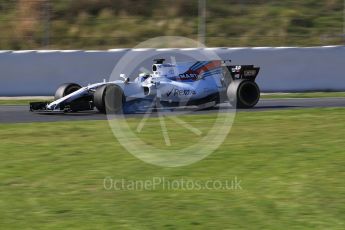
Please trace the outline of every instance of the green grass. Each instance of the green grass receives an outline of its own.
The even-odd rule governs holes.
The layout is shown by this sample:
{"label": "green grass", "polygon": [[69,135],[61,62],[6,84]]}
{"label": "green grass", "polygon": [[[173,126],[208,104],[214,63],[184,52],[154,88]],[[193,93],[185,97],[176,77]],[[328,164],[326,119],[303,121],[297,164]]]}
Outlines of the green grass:
{"label": "green grass", "polygon": [[[106,121],[89,121],[0,125],[0,205],[1,209],[0,226],[4,229],[32,228],[59,229],[71,228],[90,229],[190,229],[194,228],[211,229],[237,229],[241,228],[264,229],[344,229],[345,198],[344,183],[345,144],[344,140],[345,126],[344,120],[345,109],[336,108],[332,109],[317,109],[289,110],[248,113],[244,112],[237,115],[232,131],[220,148],[207,158],[194,164],[178,168],[164,168],[147,164],[130,155],[114,138]],[[109,191],[103,188],[103,181],[105,177],[130,180],[149,180],[155,177],[164,177],[168,180],[225,180],[237,177],[241,182],[242,190],[230,191],[217,190],[187,191],[182,190],[170,191],[161,188],[150,191]],[[201,129],[207,129],[215,115],[193,115],[182,118]],[[155,139],[163,146],[160,129],[155,129],[157,118],[148,119],[146,126],[151,132],[143,132],[141,138]],[[181,135],[172,141],[188,139],[195,142],[195,137],[191,136],[180,126],[173,126],[173,122],[167,119],[169,133]],[[139,122],[133,118],[127,121],[132,128]]]}
{"label": "green grass", "polygon": [[9,100],[1,100],[0,98],[0,105],[29,105],[30,102],[36,102],[45,101],[47,100],[35,99],[23,99],[11,100],[13,99]]}
{"label": "green grass", "polygon": [[267,94],[261,95],[261,98],[274,99],[294,98],[328,98],[345,97],[345,92],[307,92],[303,93],[281,93]]}

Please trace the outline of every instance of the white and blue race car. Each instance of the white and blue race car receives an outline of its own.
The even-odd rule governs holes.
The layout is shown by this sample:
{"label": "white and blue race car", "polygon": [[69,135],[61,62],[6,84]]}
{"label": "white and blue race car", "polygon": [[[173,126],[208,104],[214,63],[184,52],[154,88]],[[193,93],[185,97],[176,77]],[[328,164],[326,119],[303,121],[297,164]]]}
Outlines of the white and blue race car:
{"label": "white and blue race car", "polygon": [[55,100],[52,102],[36,102],[30,103],[30,111],[45,112],[74,112],[98,109],[101,113],[137,113],[151,111],[156,108],[170,108],[186,106],[216,105],[221,103],[228,102],[234,107],[241,108],[252,108],[258,103],[260,96],[260,90],[255,80],[259,72],[260,68],[252,65],[228,65],[229,61],[214,60],[212,61],[202,61],[178,63],[173,64],[165,63],[165,59],[156,59],[153,64],[151,73],[142,73],[133,80],[121,73],[121,80],[97,83],[82,87],[75,83],[67,83],[60,86],[55,93]]}

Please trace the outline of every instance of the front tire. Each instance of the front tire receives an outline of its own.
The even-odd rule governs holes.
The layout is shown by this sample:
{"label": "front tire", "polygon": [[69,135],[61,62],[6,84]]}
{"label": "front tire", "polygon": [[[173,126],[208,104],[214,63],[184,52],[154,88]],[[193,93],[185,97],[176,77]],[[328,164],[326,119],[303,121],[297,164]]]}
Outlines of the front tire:
{"label": "front tire", "polygon": [[57,100],[70,94],[82,88],[81,86],[75,83],[67,83],[60,85],[56,91],[54,98],[56,100]]}
{"label": "front tire", "polygon": [[123,91],[120,86],[113,84],[107,84],[97,88],[94,94],[94,104],[97,109],[102,113],[112,114],[117,113],[117,114],[122,112],[123,110],[123,105],[125,98]]}

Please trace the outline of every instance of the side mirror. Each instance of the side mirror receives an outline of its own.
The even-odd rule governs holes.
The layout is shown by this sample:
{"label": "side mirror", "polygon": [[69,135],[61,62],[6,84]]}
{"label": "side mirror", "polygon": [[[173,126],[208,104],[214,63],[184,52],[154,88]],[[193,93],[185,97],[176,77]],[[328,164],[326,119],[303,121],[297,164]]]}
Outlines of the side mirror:
{"label": "side mirror", "polygon": [[125,84],[126,82],[126,84],[129,83],[130,79],[124,74],[120,74],[120,78],[122,78]]}

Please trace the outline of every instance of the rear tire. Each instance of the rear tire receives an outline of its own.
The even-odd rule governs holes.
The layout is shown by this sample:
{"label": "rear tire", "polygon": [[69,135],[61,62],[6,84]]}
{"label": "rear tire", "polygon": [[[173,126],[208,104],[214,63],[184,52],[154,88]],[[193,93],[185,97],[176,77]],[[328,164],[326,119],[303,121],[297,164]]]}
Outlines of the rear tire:
{"label": "rear tire", "polygon": [[248,80],[244,79],[239,79],[241,80],[236,80],[232,82],[229,86],[227,90],[227,95],[231,105],[237,108],[251,108],[255,106],[258,102],[260,98],[260,90],[257,84],[253,81]]}
{"label": "rear tire", "polygon": [[95,93],[94,94],[94,104],[95,106],[100,112],[109,114],[120,113],[123,111],[123,104],[125,99],[123,91],[120,86],[113,84],[107,84],[109,85],[104,85],[96,89]]}
{"label": "rear tire", "polygon": [[81,86],[75,83],[66,83],[61,85],[60,85],[56,91],[54,98],[56,100],[57,100],[74,92],[80,89],[81,87]]}

